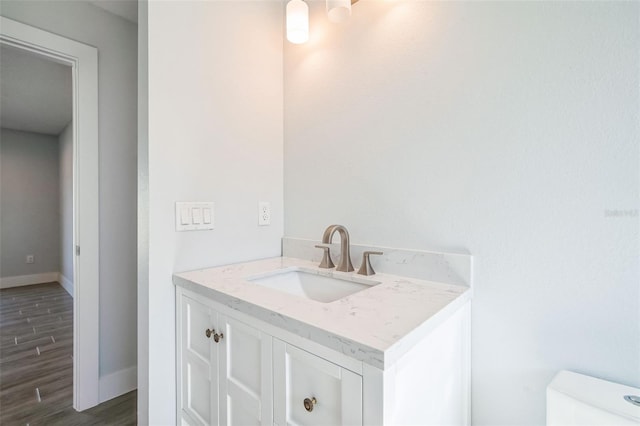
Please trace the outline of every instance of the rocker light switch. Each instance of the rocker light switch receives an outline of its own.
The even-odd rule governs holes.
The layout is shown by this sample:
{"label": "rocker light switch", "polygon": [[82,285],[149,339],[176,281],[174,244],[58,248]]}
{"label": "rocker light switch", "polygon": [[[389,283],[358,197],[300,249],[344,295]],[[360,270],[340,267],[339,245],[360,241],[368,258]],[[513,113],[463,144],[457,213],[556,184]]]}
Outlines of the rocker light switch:
{"label": "rocker light switch", "polygon": [[206,207],[202,209],[203,215],[203,223],[206,224],[211,224],[212,220],[211,209]]}
{"label": "rocker light switch", "polygon": [[176,202],[175,220],[176,222],[176,231],[205,230],[210,230],[214,229],[214,202]]}
{"label": "rocker light switch", "polygon": [[190,224],[190,211],[188,207],[182,207],[180,210],[180,224],[182,225],[186,225]]}
{"label": "rocker light switch", "polygon": [[192,224],[197,225],[201,224],[202,220],[202,209],[199,207],[192,207],[191,212],[192,210]]}

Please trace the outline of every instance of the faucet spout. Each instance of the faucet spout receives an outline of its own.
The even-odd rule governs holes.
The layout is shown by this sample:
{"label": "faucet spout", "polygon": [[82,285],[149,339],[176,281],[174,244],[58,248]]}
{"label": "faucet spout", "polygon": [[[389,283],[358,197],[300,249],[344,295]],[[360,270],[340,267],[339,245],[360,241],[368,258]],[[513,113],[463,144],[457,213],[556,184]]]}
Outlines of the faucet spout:
{"label": "faucet spout", "polygon": [[336,268],[337,271],[346,272],[355,271],[350,258],[350,243],[349,234],[346,228],[341,225],[329,225],[324,232],[322,239],[322,243],[326,244],[330,244],[335,233],[338,232],[340,236],[341,252],[340,260]]}

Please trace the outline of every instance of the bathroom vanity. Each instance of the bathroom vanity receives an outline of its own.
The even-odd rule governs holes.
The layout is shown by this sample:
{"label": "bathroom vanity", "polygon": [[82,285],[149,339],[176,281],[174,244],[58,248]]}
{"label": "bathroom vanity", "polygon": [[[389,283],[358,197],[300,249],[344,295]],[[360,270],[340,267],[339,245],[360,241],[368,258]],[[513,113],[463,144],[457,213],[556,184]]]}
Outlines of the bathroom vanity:
{"label": "bathroom vanity", "polygon": [[[318,267],[318,262],[292,257],[274,258],[176,274],[177,350],[177,423],[193,425],[316,425],[469,424],[469,323],[471,291],[469,286],[382,273],[369,276]],[[439,257],[435,262],[445,267],[450,266],[446,258]],[[393,254],[386,260],[394,264]]]}

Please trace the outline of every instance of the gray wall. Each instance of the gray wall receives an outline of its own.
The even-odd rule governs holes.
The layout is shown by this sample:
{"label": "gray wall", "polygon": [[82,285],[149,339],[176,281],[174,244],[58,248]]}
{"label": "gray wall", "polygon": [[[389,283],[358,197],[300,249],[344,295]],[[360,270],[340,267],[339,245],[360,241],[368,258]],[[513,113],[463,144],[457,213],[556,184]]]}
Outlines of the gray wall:
{"label": "gray wall", "polygon": [[99,74],[99,151],[100,179],[99,184],[100,226],[100,376],[119,371],[136,365],[136,138],[137,29],[136,25],[83,1],[21,1],[3,0],[0,5],[0,15],[97,47],[98,51]]}
{"label": "gray wall", "polygon": [[59,224],[60,238],[60,262],[59,271],[65,279],[73,284],[74,279],[73,272],[74,242],[73,244],[73,132],[73,127],[71,121],[61,133],[58,138],[59,144],[59,155],[58,159],[59,165],[59,204],[60,220]]}
{"label": "gray wall", "polygon": [[545,423],[545,387],[557,371],[564,368],[640,387],[639,154],[639,91],[640,39],[638,2],[462,2],[364,1],[354,4],[351,22],[340,26],[327,24],[324,2],[311,2],[311,41],[300,47],[285,42],[284,90],[285,154],[285,235],[318,239],[326,225],[340,222],[349,228],[353,242],[385,246],[470,252],[474,257],[475,292],[472,323],[473,423],[477,425],[540,425]]}
{"label": "gray wall", "polygon": [[149,145],[148,134],[149,122],[148,118],[149,114],[148,83],[149,79],[148,66],[148,0],[138,0],[138,7],[138,123],[138,178],[137,255],[138,299],[137,320],[137,336],[138,373],[137,382],[138,388],[137,399],[138,424],[144,425],[149,423],[149,380],[150,368],[149,361],[150,339],[149,332],[150,328],[149,321],[149,213]]}
{"label": "gray wall", "polygon": [[[60,252],[59,237],[58,139],[54,136],[28,132],[16,131],[2,128],[0,132],[0,277],[10,277],[59,271]],[[35,255],[35,264],[25,264],[27,254]]]}

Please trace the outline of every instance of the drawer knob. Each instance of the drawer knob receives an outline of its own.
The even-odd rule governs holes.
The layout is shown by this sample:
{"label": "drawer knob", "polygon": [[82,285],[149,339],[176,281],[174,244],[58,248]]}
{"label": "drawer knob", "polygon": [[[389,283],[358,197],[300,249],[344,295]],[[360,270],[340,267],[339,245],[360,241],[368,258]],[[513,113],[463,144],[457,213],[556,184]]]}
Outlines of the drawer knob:
{"label": "drawer knob", "polygon": [[212,336],[214,337],[214,341],[217,343],[224,337],[223,333],[216,333]]}
{"label": "drawer knob", "polygon": [[306,398],[304,400],[304,406],[307,412],[312,412],[314,407],[317,402],[316,398],[314,397],[310,398],[312,399]]}
{"label": "drawer knob", "polygon": [[206,337],[208,338],[212,337],[210,336],[216,331],[212,329],[207,329],[205,332]]}

